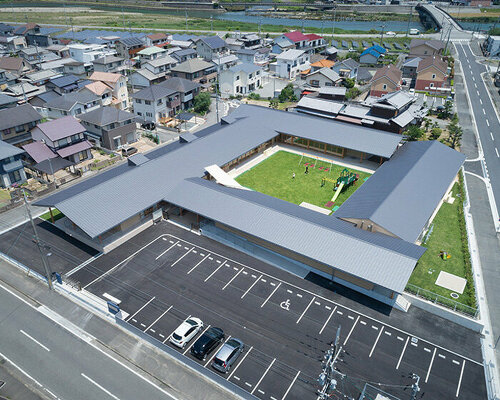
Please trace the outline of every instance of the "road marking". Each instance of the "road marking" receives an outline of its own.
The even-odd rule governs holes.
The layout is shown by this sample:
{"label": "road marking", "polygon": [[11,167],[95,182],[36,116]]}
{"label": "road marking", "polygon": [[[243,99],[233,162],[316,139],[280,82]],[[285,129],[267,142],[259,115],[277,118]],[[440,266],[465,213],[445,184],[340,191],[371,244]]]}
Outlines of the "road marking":
{"label": "road marking", "polygon": [[409,340],[409,336],[408,336],[405,343],[404,347],[398,361],[396,368],[396,370],[399,369],[400,364],[402,360],[404,354],[406,350]]}
{"label": "road marking", "polygon": [[459,395],[461,384],[462,379],[464,370],[465,362],[465,360],[463,360],[458,384],[456,393],[456,397],[460,396]]}
{"label": "road marking", "polygon": [[[298,377],[301,371],[298,371],[291,383],[287,390],[283,396],[281,400],[284,400],[288,394]],[[271,399],[273,399],[272,396]]]}
{"label": "road marking", "polygon": [[186,256],[195,248],[193,247],[190,249],[183,255],[172,264],[171,267],[173,267]]}
{"label": "road marking", "polygon": [[[270,285],[275,286],[276,286],[276,283],[272,282],[270,282]],[[280,283],[281,283],[281,282],[280,281]]]}
{"label": "road marking", "polygon": [[480,96],[480,94],[478,90],[476,90],[477,96]]}
{"label": "road marking", "polygon": [[477,84],[474,84],[474,85],[477,90]]}
{"label": "road marking", "polygon": [[494,137],[491,131],[490,134],[492,141],[494,141]]}
{"label": "road marking", "polygon": [[253,394],[256,389],[262,381],[267,374],[270,369],[276,360],[276,358],[275,357],[267,368],[264,373],[259,380],[252,391],[251,394]]}
{"label": "road marking", "polygon": [[437,349],[435,347],[434,350],[429,366],[425,380],[425,383],[427,383],[432,367],[436,352]]}
{"label": "road marking", "polygon": [[353,317],[354,316],[348,315],[348,318],[352,320],[356,319]]}
{"label": "road marking", "polygon": [[460,362],[455,360],[452,360],[453,363],[457,365],[460,365]]}
{"label": "road marking", "polygon": [[[188,351],[193,345],[196,341],[193,336],[193,340],[192,338],[191,343],[182,354],[185,355]],[[212,325],[208,325],[201,333],[198,337],[198,338],[202,336],[210,327]]]}
{"label": "road marking", "polygon": [[241,269],[236,273],[238,274],[235,274],[231,280],[226,283],[226,284],[222,289],[222,290],[226,290],[225,289],[241,272],[245,269],[243,268]]}
{"label": "road marking", "polygon": [[58,399],[58,397],[52,392],[48,389],[46,388],[43,389],[46,391],[55,398]]}
{"label": "road marking", "polygon": [[135,316],[150,303],[155,299],[155,296],[153,297],[138,310],[125,321],[129,322],[127,321],[131,319]]}
{"label": "road marking", "polygon": [[291,294],[292,292],[293,294],[292,290],[288,289],[287,288],[287,292]]}
{"label": "road marking", "polygon": [[443,359],[446,359],[446,356],[441,354],[438,354],[439,357]]}
{"label": "road marking", "polygon": [[207,281],[227,262],[225,260],[221,265],[212,272],[204,281],[205,282]]}
{"label": "road marking", "polygon": [[241,379],[239,378],[240,377],[234,376],[234,380],[235,379],[239,381]]}
{"label": "road marking", "polygon": [[[252,387],[252,386],[249,382],[245,382],[245,385],[249,386],[247,387]],[[253,389],[252,392],[253,394]]]}
{"label": "road marking", "polygon": [[163,252],[158,256],[154,259],[157,260],[161,257],[171,249],[179,243],[179,241],[176,242],[169,247]]}
{"label": "road marking", "polygon": [[251,273],[251,277],[254,279],[258,278],[257,277],[256,275],[252,274]]}
{"label": "road marking", "polygon": [[316,301],[315,300],[314,304],[319,305],[320,305],[320,302]]}
{"label": "road marking", "polygon": [[397,339],[401,341],[404,341],[404,338],[399,336],[397,336]]}
{"label": "road marking", "polygon": [[303,295],[299,293],[295,294],[298,296],[296,297],[302,298],[303,296]]}
{"label": "road marking", "polygon": [[495,150],[497,157],[500,157],[499,153],[497,148],[495,146]]}
{"label": "road marking", "polygon": [[205,255],[205,254],[200,252],[200,256],[204,257]]}
{"label": "road marking", "polygon": [[[246,271],[243,272],[244,275],[248,275],[248,272]],[[236,268],[235,268],[236,270],[238,269]]]}
{"label": "road marking", "polygon": [[389,336],[393,335],[392,334],[391,332],[385,331],[385,334]]}
{"label": "road marking", "polygon": [[144,323],[140,323],[140,324],[142,327],[146,328],[146,325]]}
{"label": "road marking", "polygon": [[418,347],[418,344],[413,342],[411,342],[411,345],[415,347]]}
{"label": "road marking", "polygon": [[281,283],[280,281],[278,284],[271,293],[265,300],[262,304],[261,307],[262,308],[269,300],[272,296],[277,290],[280,287]]}
{"label": "road marking", "polygon": [[336,312],[338,313],[336,314],[343,315],[343,312],[339,311]]}
{"label": "road marking", "polygon": [[368,324],[364,321],[360,321],[360,322],[362,325],[366,325]]}
{"label": "road marking", "polygon": [[171,305],[168,309],[161,314],[157,319],[152,322],[150,326],[145,329],[144,332],[146,332],[157,322],[174,306]]}
{"label": "road marking", "polygon": [[424,347],[424,351],[429,352],[430,354],[431,350],[431,349]]}
{"label": "road marking", "polygon": [[336,305],[335,307],[330,314],[324,324],[319,332],[320,336],[333,315],[337,307]]}
{"label": "road marking", "polygon": [[348,334],[348,335],[345,340],[344,342],[344,346],[346,345],[352,333],[360,318],[359,314],[356,320]]}
{"label": "road marking", "polygon": [[488,119],[486,119],[486,123],[489,128],[490,125]]}
{"label": "road marking", "polygon": [[[324,307],[328,310],[331,310],[332,308],[331,307],[327,305],[327,306]],[[336,308],[336,307],[335,306],[335,308]]]}
{"label": "road marking", "polygon": [[213,260],[213,257],[209,257],[209,260]]}
{"label": "road marking", "polygon": [[370,359],[376,346],[382,333],[384,329],[384,326],[381,327],[383,328],[381,328],[374,344],[370,352],[369,357]]}
{"label": "road marking", "polygon": [[376,326],[372,325],[372,327],[374,330],[378,330],[379,328]]}
{"label": "road marking", "polygon": [[258,392],[262,394],[265,394],[265,392],[259,389]]}
{"label": "road marking", "polygon": [[267,280],[265,279],[261,279],[261,280],[263,283],[267,283]]}
{"label": "road marking", "polygon": [[221,263],[221,261],[220,260],[216,260],[217,263]]}
{"label": "road marking", "polygon": [[192,268],[186,273],[189,274],[201,264],[201,263],[207,259],[210,254],[207,255]]}
{"label": "road marking", "polygon": [[[233,267],[233,270],[238,271],[239,269],[237,267]],[[248,274],[246,271],[245,274]]]}
{"label": "road marking", "polygon": [[[472,80],[475,81],[474,75],[473,77],[472,75]],[[477,87],[477,86],[476,85],[476,87]]]}
{"label": "road marking", "polygon": [[50,349],[31,336],[23,330],[20,330],[20,332],[34,342],[48,352],[50,352]]}
{"label": "road marking", "polygon": [[252,288],[258,283],[262,276],[261,274],[254,282],[245,292],[241,297],[242,300]]}
{"label": "road marking", "polygon": [[107,298],[109,300],[117,305],[119,305],[121,302],[121,300],[120,300],[105,292],[104,294],[103,292],[103,297]]}
{"label": "road marking", "polygon": [[296,322],[296,324],[298,324],[311,305],[312,304],[316,297],[313,297],[313,298],[310,302],[306,308],[300,316]]}
{"label": "road marking", "polygon": [[156,333],[156,330],[152,329],[150,329],[151,332]]}
{"label": "road marking", "polygon": [[485,109],[483,108],[482,110],[484,115],[486,115]]}
{"label": "road marking", "polygon": [[482,99],[479,99],[480,104],[482,105],[483,104]]}
{"label": "road marking", "polygon": [[192,251],[194,252],[192,253],[197,254],[197,251],[195,250]]}
{"label": "road marking", "polygon": [[100,389],[111,397],[116,400],[121,400],[116,396],[114,395],[102,386],[93,380],[83,373],[81,373],[82,378],[83,377]]}
{"label": "road marking", "polygon": [[227,379],[228,381],[231,377],[236,371],[243,362],[248,355],[251,351],[253,349],[253,345],[244,355],[238,364],[233,370],[228,377]]}

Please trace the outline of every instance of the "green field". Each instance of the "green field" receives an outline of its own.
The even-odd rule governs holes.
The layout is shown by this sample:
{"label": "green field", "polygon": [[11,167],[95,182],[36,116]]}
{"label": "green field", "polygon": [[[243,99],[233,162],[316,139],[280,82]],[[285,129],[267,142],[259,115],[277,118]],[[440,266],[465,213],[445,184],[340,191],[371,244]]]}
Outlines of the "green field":
{"label": "green field", "polygon": [[[333,187],[334,183],[328,182],[321,188],[321,182],[323,177],[336,180],[339,176],[344,167],[333,163],[333,168],[329,173],[318,169],[322,166],[330,168],[331,164],[321,161],[317,162],[313,159],[304,157],[300,165],[298,164],[302,156],[284,151],[279,151],[236,178],[237,182],[244,186],[259,192],[297,204],[307,202],[322,207],[334,196]],[[335,202],[335,206],[340,206],[371,174],[350,169],[349,171],[359,174],[359,178],[355,185],[352,185],[340,194]],[[309,168],[309,173],[305,174],[305,162],[316,162],[316,168]],[[293,172],[297,176],[292,179]]]}
{"label": "green field", "polygon": [[[441,207],[433,221],[433,229],[427,241],[422,246],[428,249],[420,259],[409,281],[409,283],[445,297],[452,300],[451,291],[435,284],[441,270],[467,279],[468,280],[464,293],[460,295],[456,301],[472,307],[476,305],[474,288],[470,266],[465,260],[469,257],[466,239],[462,239],[462,230],[465,229],[464,225],[463,214],[459,211],[462,207],[463,199],[460,195],[460,189],[458,183],[453,186],[453,196],[455,200],[453,204],[443,203]],[[452,256],[449,260],[443,260],[439,255],[441,251],[445,251]],[[461,240],[465,240],[464,244]]]}

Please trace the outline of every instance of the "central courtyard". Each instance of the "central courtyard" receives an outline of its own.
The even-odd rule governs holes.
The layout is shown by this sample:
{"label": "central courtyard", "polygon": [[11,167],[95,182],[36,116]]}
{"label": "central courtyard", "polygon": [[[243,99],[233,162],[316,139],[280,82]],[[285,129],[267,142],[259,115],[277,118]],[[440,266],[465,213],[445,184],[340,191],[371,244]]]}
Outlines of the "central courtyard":
{"label": "central courtyard", "polygon": [[[346,200],[372,175],[364,172],[309,155],[301,155],[282,150],[280,150],[235,178],[237,182],[243,186],[262,193],[299,205],[304,201],[319,207],[333,210]],[[345,168],[351,173],[357,175],[357,180],[349,185],[344,187],[333,204],[328,204],[337,192],[332,189],[336,186],[336,182]]]}

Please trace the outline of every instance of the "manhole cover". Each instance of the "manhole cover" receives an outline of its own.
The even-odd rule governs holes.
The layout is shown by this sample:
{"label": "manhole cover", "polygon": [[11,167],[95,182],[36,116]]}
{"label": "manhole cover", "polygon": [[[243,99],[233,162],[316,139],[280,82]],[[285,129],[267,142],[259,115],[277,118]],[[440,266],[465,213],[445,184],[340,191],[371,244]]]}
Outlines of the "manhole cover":
{"label": "manhole cover", "polygon": [[457,299],[459,298],[459,295],[457,293],[453,292],[450,294],[452,298]]}

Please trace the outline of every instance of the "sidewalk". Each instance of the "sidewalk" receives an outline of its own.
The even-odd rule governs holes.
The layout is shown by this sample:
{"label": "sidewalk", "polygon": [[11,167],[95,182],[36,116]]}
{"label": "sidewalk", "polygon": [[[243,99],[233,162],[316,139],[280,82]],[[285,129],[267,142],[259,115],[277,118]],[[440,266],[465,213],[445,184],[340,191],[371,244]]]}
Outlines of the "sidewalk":
{"label": "sidewalk", "polygon": [[124,331],[103,315],[99,316],[56,292],[48,290],[47,286],[34,277],[28,277],[19,269],[0,259],[0,284],[12,290],[20,292],[58,315],[65,325],[75,325],[91,336],[94,343],[111,356],[161,387],[180,400],[200,399],[213,400],[226,399],[237,400],[236,396],[217,386],[205,376],[199,375],[190,370],[183,364],[171,358],[165,353],[155,347]]}

